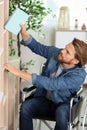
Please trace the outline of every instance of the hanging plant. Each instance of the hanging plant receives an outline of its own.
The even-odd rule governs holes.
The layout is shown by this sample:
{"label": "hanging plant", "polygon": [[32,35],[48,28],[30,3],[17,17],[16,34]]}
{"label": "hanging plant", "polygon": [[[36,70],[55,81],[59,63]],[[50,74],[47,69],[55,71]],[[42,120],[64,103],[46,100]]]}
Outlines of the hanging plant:
{"label": "hanging plant", "polygon": [[[32,30],[41,32],[42,24],[43,21],[47,15],[51,13],[51,12],[50,8],[46,8],[43,2],[40,1],[42,0],[9,0],[9,16],[11,16],[13,12],[17,7],[21,9],[28,14],[29,14],[29,18],[27,22],[27,29],[32,29]],[[20,47],[20,40],[19,35],[18,33],[17,38],[18,53],[19,58],[21,54]]]}
{"label": "hanging plant", "polygon": [[24,63],[21,64],[21,70],[26,71],[24,72],[28,72],[30,66],[33,66],[35,64],[35,60],[31,60],[33,59],[29,60],[28,62]]}
{"label": "hanging plant", "polygon": [[13,39],[9,39],[9,56],[15,56],[16,52],[17,51],[13,48],[13,44],[15,40]]}
{"label": "hanging plant", "polygon": [[[31,29],[32,30],[41,32],[41,29],[43,25],[43,21],[44,21],[47,15],[51,14],[52,10],[51,12],[50,8],[46,8],[44,4],[41,0],[9,0],[9,16],[11,16],[15,9],[18,8],[19,8],[28,14],[29,14],[29,19],[27,21],[27,29]],[[20,38],[18,33],[17,38],[18,55],[19,57],[21,56],[20,45]],[[27,65],[30,65],[27,63],[23,64],[20,66],[21,69],[27,71],[28,67],[27,69]],[[29,63],[31,63],[30,61]]]}
{"label": "hanging plant", "polygon": [[17,7],[21,9],[28,14],[29,14],[29,18],[27,22],[28,28],[26,29],[31,29],[35,31],[41,31],[42,23],[46,16],[51,13],[51,12],[50,8],[46,8],[43,2],[40,1],[42,0],[9,0],[9,15],[12,15],[13,12]]}

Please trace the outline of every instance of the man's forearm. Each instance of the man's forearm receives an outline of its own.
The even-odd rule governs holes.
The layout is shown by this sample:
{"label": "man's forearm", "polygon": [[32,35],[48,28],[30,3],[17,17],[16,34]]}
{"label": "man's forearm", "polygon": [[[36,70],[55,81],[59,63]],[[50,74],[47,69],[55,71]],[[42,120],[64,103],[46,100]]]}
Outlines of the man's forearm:
{"label": "man's forearm", "polygon": [[23,79],[28,81],[31,80],[32,76],[33,75],[26,72],[20,70],[9,64],[5,64],[5,69],[7,70],[16,76],[17,76]]}
{"label": "man's forearm", "polygon": [[32,76],[32,74],[27,73],[23,71],[21,71],[18,73],[18,77],[22,78],[23,79],[28,81],[31,80]]}

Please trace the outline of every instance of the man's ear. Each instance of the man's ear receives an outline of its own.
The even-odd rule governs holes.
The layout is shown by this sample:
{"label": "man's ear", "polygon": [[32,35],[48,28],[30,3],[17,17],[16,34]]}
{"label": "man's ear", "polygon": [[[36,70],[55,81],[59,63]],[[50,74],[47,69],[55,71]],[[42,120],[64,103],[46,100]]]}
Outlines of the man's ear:
{"label": "man's ear", "polygon": [[75,59],[72,60],[73,65],[74,64],[78,64],[79,62],[79,60],[75,58]]}

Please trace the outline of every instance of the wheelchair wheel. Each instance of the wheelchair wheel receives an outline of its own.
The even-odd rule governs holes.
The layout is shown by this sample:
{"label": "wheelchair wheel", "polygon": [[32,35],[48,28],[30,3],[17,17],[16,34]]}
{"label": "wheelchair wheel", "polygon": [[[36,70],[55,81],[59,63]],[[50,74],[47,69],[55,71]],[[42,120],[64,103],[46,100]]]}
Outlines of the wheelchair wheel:
{"label": "wheelchair wheel", "polygon": [[79,122],[76,128],[76,130],[87,130],[87,97],[83,98],[83,99],[78,108],[78,120]]}
{"label": "wheelchair wheel", "polygon": [[82,125],[82,130],[87,130],[87,106],[84,113],[84,115]]}

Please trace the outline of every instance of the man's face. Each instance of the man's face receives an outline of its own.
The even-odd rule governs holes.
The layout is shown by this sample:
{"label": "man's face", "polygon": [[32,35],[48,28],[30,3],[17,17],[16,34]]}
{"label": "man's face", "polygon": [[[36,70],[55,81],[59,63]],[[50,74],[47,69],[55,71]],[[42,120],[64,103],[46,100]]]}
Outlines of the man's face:
{"label": "man's face", "polygon": [[72,43],[68,43],[70,44],[66,45],[64,49],[62,50],[61,51],[57,57],[58,60],[63,63],[68,64],[72,64],[74,60],[74,64],[76,64],[75,61],[76,60],[75,57],[75,49]]}

